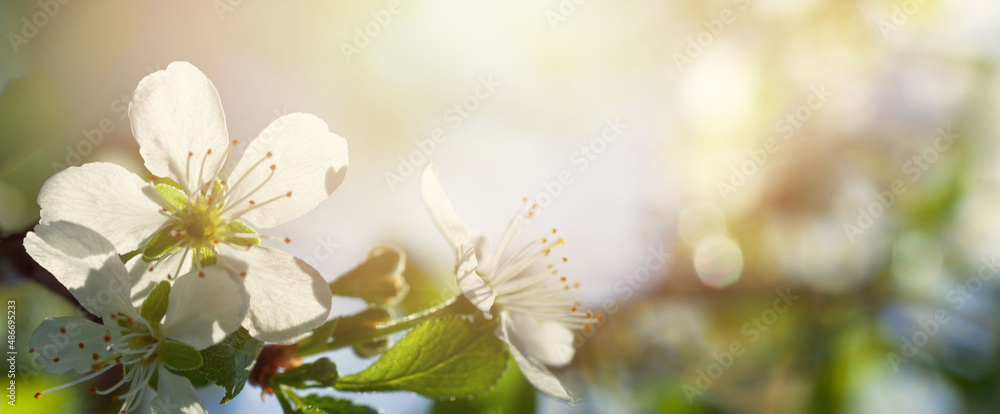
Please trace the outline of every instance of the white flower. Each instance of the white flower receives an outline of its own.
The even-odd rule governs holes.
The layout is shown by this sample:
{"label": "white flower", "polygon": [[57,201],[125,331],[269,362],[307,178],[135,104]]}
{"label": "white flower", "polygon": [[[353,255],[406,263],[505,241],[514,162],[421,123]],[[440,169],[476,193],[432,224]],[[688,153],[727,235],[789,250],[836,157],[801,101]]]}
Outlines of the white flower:
{"label": "white flower", "polygon": [[196,68],[187,62],[175,62],[141,80],[128,107],[132,129],[147,169],[160,178],[148,183],[116,164],[92,163],[62,171],[47,181],[40,192],[41,222],[68,221],[82,224],[109,238],[120,254],[142,249],[127,265],[136,283],[136,306],[158,281],[171,280],[194,269],[216,263],[245,278],[245,285],[250,297],[250,309],[244,326],[259,340],[289,344],[324,322],[330,314],[331,295],[327,283],[315,269],[287,253],[259,246],[261,237],[289,242],[287,238],[260,235],[246,223],[270,228],[302,215],[327,198],[342,182],[348,165],[346,140],[328,131],[328,126],[316,116],[298,113],[278,118],[251,142],[231,172],[222,171],[227,157],[237,140],[229,140],[219,97],[212,83]]}
{"label": "white flower", "polygon": [[[226,271],[213,266],[178,277],[169,293],[166,315],[160,320],[145,320],[132,305],[130,277],[113,245],[99,234],[80,225],[66,222],[56,222],[39,226],[25,237],[25,248],[32,257],[58,279],[89,312],[101,318],[103,323],[96,323],[80,317],[51,318],[44,320],[31,336],[29,352],[36,355],[36,362],[45,364],[44,371],[60,375],[72,370],[86,375],[76,381],[36,394],[36,398],[88,380],[119,366],[124,369],[124,379],[106,390],[90,389],[96,394],[107,395],[128,384],[128,391],[114,398],[123,402],[122,412],[132,411],[137,408],[151,378],[158,373],[158,392],[152,403],[153,413],[206,413],[189,381],[166,368],[162,347],[179,342],[199,350],[219,342],[239,327],[247,312],[248,302],[240,281]],[[220,296],[219,292],[234,292]]]}
{"label": "white flower", "polygon": [[539,390],[548,395],[572,403],[575,399],[545,366],[560,367],[569,364],[575,352],[573,344],[575,329],[591,330],[592,313],[579,311],[579,303],[566,297],[564,292],[571,289],[565,276],[559,276],[556,266],[567,259],[562,259],[538,269],[532,268],[534,263],[549,256],[551,249],[564,243],[561,238],[542,237],[533,241],[512,255],[506,254],[511,243],[525,221],[533,215],[534,206],[528,207],[526,198],[507,227],[496,250],[489,254],[481,237],[474,236],[462,221],[458,218],[440,184],[434,165],[428,163],[422,174],[420,188],[422,199],[432,219],[455,252],[457,282],[464,296],[480,309],[489,320],[496,313],[500,318],[497,335],[508,344],[508,348],[526,378]]}

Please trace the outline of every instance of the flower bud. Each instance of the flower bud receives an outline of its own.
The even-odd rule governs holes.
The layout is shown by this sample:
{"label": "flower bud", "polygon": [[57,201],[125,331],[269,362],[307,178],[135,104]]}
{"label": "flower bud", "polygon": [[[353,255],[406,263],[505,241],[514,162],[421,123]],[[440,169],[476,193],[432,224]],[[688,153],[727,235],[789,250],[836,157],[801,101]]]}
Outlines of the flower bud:
{"label": "flower bud", "polygon": [[342,276],[330,284],[331,291],[336,295],[362,298],[370,304],[392,306],[400,302],[409,293],[409,286],[403,275],[406,262],[406,255],[402,250],[391,246],[380,246],[371,250],[366,261]]}

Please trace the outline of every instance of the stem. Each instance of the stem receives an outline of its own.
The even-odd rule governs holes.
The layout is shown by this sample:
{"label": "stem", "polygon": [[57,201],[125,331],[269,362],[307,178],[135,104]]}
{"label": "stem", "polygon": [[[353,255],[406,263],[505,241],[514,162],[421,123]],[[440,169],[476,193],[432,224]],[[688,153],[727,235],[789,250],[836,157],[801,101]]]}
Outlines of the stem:
{"label": "stem", "polygon": [[279,384],[275,384],[275,394],[282,408],[284,413],[294,413],[295,411],[288,400],[288,395],[286,395],[287,391],[283,385]]}
{"label": "stem", "polygon": [[[445,315],[467,313],[469,307],[476,308],[462,296],[458,296],[448,301],[436,306],[414,314],[398,319],[377,324],[373,328],[365,330],[352,332],[344,332],[343,326],[337,325],[338,320],[331,321],[315,330],[313,335],[302,340],[296,348],[296,357],[302,357],[309,356],[369,341],[411,328],[427,320],[437,318]],[[332,328],[333,332],[329,334],[322,332]]]}

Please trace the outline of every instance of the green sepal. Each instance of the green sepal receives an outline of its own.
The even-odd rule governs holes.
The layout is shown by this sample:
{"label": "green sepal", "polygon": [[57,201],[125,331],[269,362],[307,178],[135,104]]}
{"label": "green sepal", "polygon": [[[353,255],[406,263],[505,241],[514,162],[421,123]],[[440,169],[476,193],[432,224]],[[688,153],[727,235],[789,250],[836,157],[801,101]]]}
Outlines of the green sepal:
{"label": "green sepal", "polygon": [[[210,194],[212,194],[220,196],[225,194],[225,188],[222,184],[220,180],[215,180],[212,191]],[[226,204],[225,204],[224,200],[218,203],[217,205],[220,210],[224,208]]]}
{"label": "green sepal", "polygon": [[[195,268],[205,267],[212,266],[217,264],[217,256],[214,250],[207,247],[200,247],[195,249],[195,254],[192,255],[192,260]],[[200,258],[200,264],[198,263]]]}
{"label": "green sepal", "polygon": [[160,259],[166,255],[176,250],[176,245],[180,239],[171,235],[173,228],[172,226],[166,226],[153,235],[150,240],[143,249],[142,255],[145,262],[152,262]]}
{"label": "green sepal", "polygon": [[[171,181],[170,182],[158,183],[154,187],[157,191],[169,205],[163,206],[175,212],[184,209],[187,205],[188,201],[188,197],[180,187],[174,185],[177,184],[168,178],[166,179]],[[156,180],[163,180],[163,178],[159,178]]]}
{"label": "green sepal", "polygon": [[148,385],[154,392],[158,392],[159,369],[153,371],[153,373],[150,378]]}
{"label": "green sepal", "polygon": [[[220,227],[216,230],[216,234],[228,233],[257,234],[250,226],[238,221],[233,221],[228,224]],[[260,239],[255,237],[254,238],[225,236],[219,238],[221,241],[239,246],[258,245],[260,244]]]}
{"label": "green sepal", "polygon": [[183,371],[196,369],[203,365],[203,359],[198,350],[182,342],[167,338],[161,340],[160,356],[163,358],[163,363],[168,367],[175,370]]}
{"label": "green sepal", "polygon": [[140,311],[140,316],[150,323],[154,329],[159,329],[161,322],[167,311],[169,294],[171,285],[166,281],[160,281],[153,289],[142,304]]}
{"label": "green sepal", "polygon": [[120,256],[121,260],[123,264],[127,264],[129,260],[130,260],[134,257],[142,252],[142,249],[137,249],[132,251],[131,251]]}

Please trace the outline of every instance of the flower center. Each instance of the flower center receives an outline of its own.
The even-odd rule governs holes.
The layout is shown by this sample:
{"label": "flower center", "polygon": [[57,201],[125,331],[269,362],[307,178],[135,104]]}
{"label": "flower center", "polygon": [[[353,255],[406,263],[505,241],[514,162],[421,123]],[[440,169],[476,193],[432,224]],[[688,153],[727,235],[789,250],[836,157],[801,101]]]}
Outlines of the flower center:
{"label": "flower center", "polygon": [[[181,258],[173,272],[166,275],[168,280],[180,275],[186,257],[190,252],[193,267],[198,268],[220,264],[232,270],[236,269],[224,260],[220,261],[216,247],[223,243],[248,249],[260,244],[262,238],[290,243],[290,239],[260,234],[238,219],[248,212],[292,196],[291,190],[261,201],[253,198],[257,192],[265,188],[277,169],[277,165],[267,161],[275,156],[269,151],[251,167],[251,172],[263,166],[268,172],[265,178],[248,192],[233,200],[229,199],[231,188],[238,187],[248,175],[244,175],[231,184],[217,178],[204,178],[205,161],[213,154],[209,148],[202,158],[202,164],[198,171],[197,188],[186,189],[171,178],[164,177],[156,178],[151,182],[162,208],[160,213],[169,218],[169,222],[148,240],[141,252],[143,260],[149,264],[171,256],[176,252],[180,252]],[[189,152],[185,175],[190,176],[192,160],[195,156],[194,152]],[[156,264],[147,268],[151,272],[155,270]],[[238,141],[232,140],[232,146],[237,145]]]}
{"label": "flower center", "polygon": [[563,296],[565,291],[581,288],[579,282],[570,283],[568,277],[560,275],[558,267],[569,260],[564,257],[537,270],[528,270],[533,264],[550,256],[552,249],[565,243],[562,238],[556,236],[557,230],[551,228],[551,234],[534,240],[505,260],[506,253],[515,236],[526,222],[534,216],[537,205],[529,205],[526,197],[512,219],[491,259],[486,266],[476,270],[484,280],[497,294],[495,303],[503,310],[531,315],[537,319],[558,322],[572,329],[583,329],[589,332],[593,329],[592,323],[596,320],[598,324],[603,321],[603,315],[594,315],[591,311],[579,312],[580,303]]}
{"label": "flower center", "polygon": [[195,268],[215,265],[218,258],[215,247],[223,242],[244,247],[258,245],[261,237],[252,228],[241,222],[233,219],[225,213],[226,201],[226,189],[223,181],[213,180],[212,185],[189,196],[175,183],[167,179],[159,179],[155,186],[162,208],[161,213],[170,218],[169,222],[153,236],[142,250],[143,258],[146,262],[154,262],[166,258],[176,252],[181,252],[182,258],[175,270],[167,275],[168,279],[179,275],[185,258],[190,253]]}
{"label": "flower center", "polygon": [[198,246],[210,243],[221,223],[221,216],[218,209],[215,206],[208,203],[205,197],[199,195],[195,201],[193,202],[177,215],[181,220],[175,227],[179,234],[183,234],[187,246]]}

